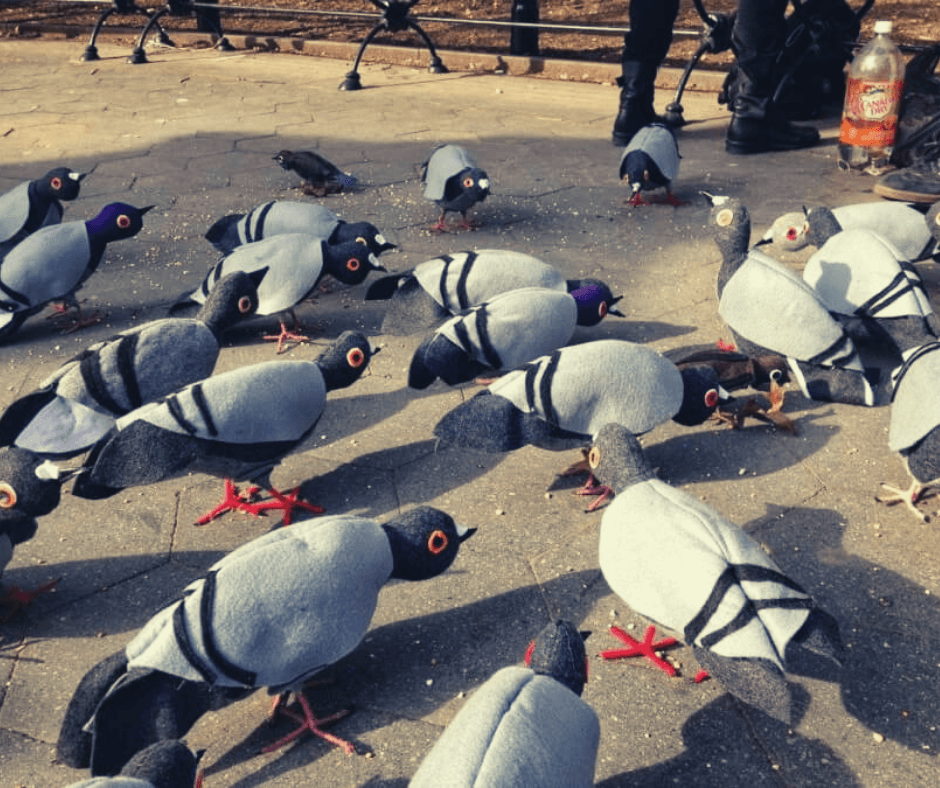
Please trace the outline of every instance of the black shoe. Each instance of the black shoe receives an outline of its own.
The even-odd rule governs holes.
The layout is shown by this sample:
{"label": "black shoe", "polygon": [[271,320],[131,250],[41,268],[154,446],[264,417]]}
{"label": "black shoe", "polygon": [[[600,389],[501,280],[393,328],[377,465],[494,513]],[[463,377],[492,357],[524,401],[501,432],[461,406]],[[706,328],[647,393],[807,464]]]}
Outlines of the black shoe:
{"label": "black shoe", "polygon": [[920,163],[920,164],[891,172],[880,177],[873,187],[874,193],[889,199],[911,202],[931,204],[940,200],[940,173],[938,173],[936,163]]}
{"label": "black shoe", "polygon": [[768,110],[759,115],[749,112],[741,112],[738,108],[741,103],[740,97],[736,102],[735,111],[727,132],[726,143],[726,152],[737,155],[801,149],[816,145],[820,139],[819,133],[814,127],[800,126],[791,123],[773,110]]}

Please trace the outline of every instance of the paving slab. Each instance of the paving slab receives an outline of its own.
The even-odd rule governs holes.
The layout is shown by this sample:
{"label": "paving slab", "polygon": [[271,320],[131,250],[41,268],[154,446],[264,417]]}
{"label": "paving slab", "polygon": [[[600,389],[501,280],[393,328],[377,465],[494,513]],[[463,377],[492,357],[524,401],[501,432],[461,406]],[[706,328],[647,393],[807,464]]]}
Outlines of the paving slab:
{"label": "paving slab", "polygon": [[[387,519],[421,504],[441,507],[478,531],[446,574],[425,583],[390,582],[381,594],[373,625],[361,646],[327,671],[333,683],[310,692],[318,712],[354,709],[333,728],[358,746],[354,757],[306,737],[275,754],[260,753],[291,726],[266,721],[269,700],[263,691],[201,718],[186,739],[204,749],[206,786],[404,786],[465,700],[498,668],[520,663],[527,644],[550,618],[564,616],[590,632],[591,677],[583,695],[602,719],[595,781],[601,786],[934,786],[940,747],[940,529],[873,500],[883,482],[903,484],[905,467],[887,448],[888,406],[862,408],[809,401],[788,391],[785,410],[800,425],[797,437],[756,422],[737,432],[711,422],[692,429],[664,423],[642,439],[662,478],[710,504],[749,533],[839,621],[850,655],[842,672],[806,658],[788,676],[796,718],[784,726],[736,700],[713,681],[692,682],[698,665],[682,644],[667,652],[680,671],[674,679],[634,660],[603,661],[598,652],[615,646],[611,623],[641,634],[649,623],[612,594],[598,567],[598,535],[603,512],[575,493],[583,478],[558,476],[579,454],[532,448],[499,456],[438,446],[432,430],[442,415],[477,392],[475,385],[408,390],[407,367],[421,337],[381,336],[383,304],[362,301],[369,282],[357,287],[329,286],[297,310],[311,341],[291,347],[284,358],[313,359],[344,329],[363,330],[380,351],[356,385],[333,394],[309,442],[276,469],[272,481],[335,513]],[[274,52],[154,48],[146,65],[129,65],[126,45],[104,41],[98,63],[80,62],[81,45],[48,35],[26,41],[0,40],[4,87],[0,116],[0,190],[64,163],[88,174],[65,220],[87,220],[111,200],[154,206],[139,236],[114,244],[80,293],[86,309],[103,313],[101,324],[67,335],[68,323],[37,314],[0,348],[0,407],[7,406],[84,347],[121,329],[162,317],[180,294],[195,289],[219,257],[202,236],[214,220],[270,200],[318,201],[347,219],[372,221],[399,247],[381,258],[390,271],[404,271],[437,255],[471,249],[505,248],[537,255],[572,277],[600,277],[610,284],[626,317],[577,331],[572,342],[618,337],[672,353],[728,338],[713,289],[721,257],[706,231],[710,204],[702,192],[736,195],[750,208],[755,240],[778,215],[804,206],[875,200],[870,176],[841,173],[836,166],[837,117],[816,121],[824,141],[812,150],[731,158],[722,148],[728,114],[711,92],[686,92],[681,172],[673,190],[685,204],[631,207],[617,175],[620,152],[607,141],[618,97],[610,82],[503,75],[470,64],[439,76],[406,65],[362,64],[364,91],[338,92],[349,61]],[[148,618],[228,551],[281,525],[278,518],[228,514],[200,528],[193,521],[219,500],[221,481],[194,474],[93,502],[66,495],[32,540],[17,548],[1,582],[31,588],[58,577],[57,588],[0,628],[0,788],[67,786],[87,776],[55,762],[54,746],[66,704],[83,673],[126,643]],[[442,141],[467,145],[494,182],[491,196],[473,212],[478,230],[430,231],[439,211],[421,196],[420,167]],[[359,177],[360,188],[317,200],[298,191],[299,178],[271,160],[282,149],[313,149]],[[276,318],[256,317],[229,333],[216,369],[220,372],[275,359],[274,347],[260,337],[276,328]],[[919,266],[934,304],[940,303],[940,270],[930,261]],[[779,255],[798,272],[809,252]],[[637,573],[669,573],[667,563]],[[657,107],[672,98],[661,88]]]}

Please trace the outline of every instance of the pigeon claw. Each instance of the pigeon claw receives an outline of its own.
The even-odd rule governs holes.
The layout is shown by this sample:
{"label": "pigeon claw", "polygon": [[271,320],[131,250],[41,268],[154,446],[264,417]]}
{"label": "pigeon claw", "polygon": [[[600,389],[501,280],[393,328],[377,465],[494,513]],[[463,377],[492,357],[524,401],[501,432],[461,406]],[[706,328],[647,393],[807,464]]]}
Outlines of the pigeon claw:
{"label": "pigeon claw", "polygon": [[21,613],[35,601],[40,595],[50,593],[54,591],[60,578],[56,578],[40,586],[33,591],[24,591],[17,585],[11,585],[0,597],[0,605],[7,607],[9,611],[3,618],[0,623],[7,623]]}
{"label": "pigeon claw", "polygon": [[656,627],[651,625],[647,628],[642,642],[637,641],[620,628],[612,625],[609,630],[612,635],[625,644],[628,648],[602,651],[600,655],[603,659],[608,660],[638,656],[643,656],[668,675],[676,676],[676,669],[673,665],[659,657],[655,652],[677,644],[677,640],[672,637],[666,637],[659,641],[654,641]]}
{"label": "pigeon claw", "polygon": [[926,485],[914,480],[907,490],[901,490],[882,482],[882,487],[894,494],[887,496],[875,496],[876,501],[890,505],[903,502],[907,507],[920,521],[925,523],[929,521],[928,517],[918,509],[916,504],[925,497],[925,493],[932,485]]}
{"label": "pigeon claw", "polygon": [[257,514],[270,510],[279,510],[284,512],[283,519],[284,526],[289,526],[292,522],[293,511],[298,508],[317,514],[322,514],[326,511],[323,507],[298,499],[300,488],[296,487],[287,493],[283,493],[274,488],[269,489],[269,492],[275,500],[263,502],[252,506]]}
{"label": "pigeon claw", "polygon": [[343,749],[347,755],[352,755],[355,751],[355,747],[351,742],[322,730],[322,726],[338,720],[350,714],[350,710],[342,710],[326,717],[316,718],[303,692],[298,692],[296,695],[302,709],[303,715],[299,714],[285,707],[280,707],[280,713],[300,723],[299,727],[281,739],[263,749],[263,753],[272,753],[297,738],[303,733],[308,731],[314,735],[325,740],[330,743]]}
{"label": "pigeon claw", "polygon": [[241,493],[230,479],[224,479],[224,485],[223,500],[213,509],[196,520],[196,525],[204,525],[228,511],[243,511],[258,517],[260,512],[259,505],[250,503],[251,498],[258,492],[259,488],[253,486]]}
{"label": "pigeon claw", "polygon": [[288,329],[285,323],[281,320],[281,332],[277,335],[264,335],[263,339],[267,341],[277,341],[277,347],[276,354],[282,354],[284,345],[287,342],[303,343],[310,340],[306,335],[294,332]]}

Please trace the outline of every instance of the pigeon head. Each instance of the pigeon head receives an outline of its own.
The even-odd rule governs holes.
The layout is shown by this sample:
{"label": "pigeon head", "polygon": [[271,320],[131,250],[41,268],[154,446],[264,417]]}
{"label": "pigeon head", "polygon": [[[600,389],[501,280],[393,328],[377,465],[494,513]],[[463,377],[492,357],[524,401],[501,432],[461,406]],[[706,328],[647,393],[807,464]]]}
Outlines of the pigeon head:
{"label": "pigeon head", "polygon": [[456,525],[452,517],[440,510],[429,507],[418,507],[393,520],[382,525],[389,541],[393,559],[392,578],[414,581],[432,578],[442,573],[451,565],[457,554],[461,543],[470,537],[477,529],[469,529]]}
{"label": "pigeon head", "polygon": [[237,271],[222,278],[209,293],[205,302],[195,317],[206,325],[219,340],[224,332],[241,320],[253,315],[259,306],[257,289],[260,272],[248,273]]}
{"label": "pigeon head", "polygon": [[715,198],[710,216],[710,226],[714,240],[722,255],[722,264],[718,278],[717,289],[720,296],[727,282],[747,257],[750,239],[751,225],[749,213],[740,201],[732,198]]}
{"label": "pigeon head", "polygon": [[127,787],[132,786],[131,779],[142,780],[154,788],[190,788],[196,784],[198,765],[204,751],[193,752],[177,738],[154,743],[138,752],[121,769],[119,778],[128,778]]}
{"label": "pigeon head", "polygon": [[448,179],[445,189],[444,201],[454,210],[464,210],[485,199],[489,195],[490,182],[485,171],[481,169],[467,167]]}
{"label": "pigeon head", "polygon": [[613,306],[620,301],[623,296],[614,297],[608,286],[598,280],[588,280],[582,281],[581,286],[569,292],[575,299],[577,306],[577,324],[583,326],[596,326],[608,314],[620,317],[626,317]]}
{"label": "pigeon head", "polygon": [[95,218],[86,222],[90,235],[101,236],[106,242],[134,237],[143,227],[143,216],[155,206],[149,206],[139,209],[126,203],[116,202],[105,206]]}
{"label": "pigeon head", "polygon": [[49,196],[62,200],[73,200],[78,196],[81,182],[85,175],[71,170],[66,167],[58,167],[45,174],[41,180],[42,185]]}
{"label": "pigeon head", "polygon": [[359,378],[368,366],[370,359],[374,354],[366,337],[356,332],[346,331],[328,348],[318,358],[316,362],[323,376],[327,390],[332,391],[350,386]]}
{"label": "pigeon head", "polygon": [[940,242],[940,202],[935,202],[927,212],[925,218],[928,228],[933,235],[934,239]]}
{"label": "pigeon head", "polygon": [[779,217],[773,224],[765,237],[764,242],[770,241],[778,248],[784,251],[793,252],[803,249],[808,243],[809,224],[806,215],[802,212],[791,212]]}
{"label": "pigeon head", "polygon": [[656,478],[655,472],[646,457],[636,436],[620,424],[607,424],[596,433],[588,455],[588,463],[592,472],[599,482],[610,487],[616,494],[636,484]]}
{"label": "pigeon head", "polygon": [[583,326],[596,326],[609,312],[609,303],[610,291],[595,285],[589,285],[574,290],[570,294],[575,300],[577,308],[577,324]]}
{"label": "pigeon head", "polygon": [[48,514],[56,508],[59,502],[61,484],[59,470],[55,464],[32,452],[15,447],[5,447],[0,450],[0,522],[26,517],[30,518]]}
{"label": "pigeon head", "polygon": [[685,426],[693,426],[701,424],[713,414],[721,399],[728,399],[728,394],[719,384],[718,374],[712,366],[704,365],[691,365],[680,370],[683,384],[683,399],[679,410],[673,417],[673,421]]}
{"label": "pigeon head", "polygon": [[324,270],[343,284],[352,285],[361,284],[371,271],[386,271],[367,245],[353,241],[348,241],[343,243],[332,245],[324,243]]}
{"label": "pigeon head", "polygon": [[537,674],[550,676],[580,696],[588,678],[588,662],[584,642],[589,633],[580,633],[571,622],[563,620],[555,620],[546,625],[527,649],[524,663]]}
{"label": "pigeon head", "polygon": [[[649,155],[641,150],[633,150],[626,153],[621,163],[620,174],[621,180],[627,180],[633,194],[640,192],[641,190],[662,185],[663,177]],[[658,177],[658,181],[650,174],[655,172]]]}
{"label": "pigeon head", "polygon": [[284,169],[287,170],[291,169],[291,166],[293,158],[293,152],[286,150],[282,150],[272,158]]}
{"label": "pigeon head", "polygon": [[817,206],[806,211],[806,220],[807,230],[806,235],[808,243],[821,247],[833,236],[842,231],[842,227],[832,210],[824,206]]}
{"label": "pigeon head", "polygon": [[395,244],[388,242],[375,226],[367,222],[356,222],[352,223],[340,222],[336,229],[334,236],[330,239],[332,243],[339,243],[354,242],[365,245],[373,255],[378,256],[383,252],[396,248]]}

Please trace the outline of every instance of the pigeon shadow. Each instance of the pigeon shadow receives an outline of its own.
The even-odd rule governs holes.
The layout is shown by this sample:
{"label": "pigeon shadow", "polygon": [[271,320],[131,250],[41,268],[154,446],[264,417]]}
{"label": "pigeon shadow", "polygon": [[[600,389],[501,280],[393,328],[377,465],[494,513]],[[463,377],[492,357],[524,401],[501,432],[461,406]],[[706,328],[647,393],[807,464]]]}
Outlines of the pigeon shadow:
{"label": "pigeon shadow", "polygon": [[848,788],[862,785],[836,754],[823,742],[791,733],[784,724],[768,718],[772,731],[769,751],[764,749],[769,742],[751,742],[751,747],[741,741],[740,705],[732,696],[725,694],[692,714],[682,726],[681,733],[686,751],[667,761],[607,778],[596,783],[596,788],[659,788],[666,785],[695,786],[699,788],[725,788],[730,785],[763,785],[767,779],[768,757],[785,783],[796,785],[824,785]]}
{"label": "pigeon shadow", "polygon": [[[747,525],[748,532],[770,547],[781,568],[813,594],[819,604],[840,622],[840,628],[847,647],[847,657],[840,674],[841,697],[845,710],[872,731],[910,749],[936,758],[936,708],[940,707],[940,666],[936,657],[940,650],[940,604],[924,588],[898,573],[846,551],[842,544],[845,519],[835,510],[805,507],[786,509],[770,505],[767,516]],[[813,670],[809,664],[795,664],[794,669]]]}

